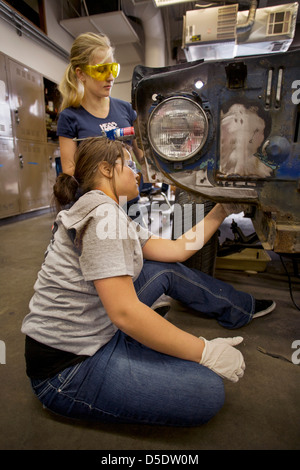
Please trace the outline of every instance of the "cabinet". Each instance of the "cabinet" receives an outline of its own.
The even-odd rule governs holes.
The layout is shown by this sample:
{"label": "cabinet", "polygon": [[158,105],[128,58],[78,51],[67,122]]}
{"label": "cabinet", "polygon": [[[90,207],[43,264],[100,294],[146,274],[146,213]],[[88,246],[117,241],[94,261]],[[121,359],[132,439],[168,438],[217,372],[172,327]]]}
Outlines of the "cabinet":
{"label": "cabinet", "polygon": [[[0,218],[11,216],[47,207],[51,204],[52,189],[56,176],[55,159],[59,153],[59,149],[54,130],[50,136],[47,130],[47,119],[45,93],[45,79],[42,75],[35,71],[1,53],[0,54],[0,202]],[[56,85],[52,84],[55,90]],[[54,122],[54,112],[52,116]]]}
{"label": "cabinet", "polygon": [[19,179],[20,208],[22,213],[38,209],[49,206],[50,201],[48,184],[46,158],[46,144],[42,142],[35,142],[28,140],[22,140],[18,139],[15,148],[19,166],[18,174]]}
{"label": "cabinet", "polygon": [[19,193],[17,173],[18,173],[17,162],[15,157],[14,146],[9,97],[8,82],[7,78],[5,56],[0,53],[0,217],[4,217],[17,214],[20,212],[19,201]]}
{"label": "cabinet", "polygon": [[18,175],[17,159],[15,158],[14,145],[13,139],[11,138],[0,137],[0,216],[1,218],[19,214],[20,212],[19,196]]}
{"label": "cabinet", "polygon": [[9,97],[8,82],[6,71],[6,67],[5,56],[0,53],[0,137],[4,137],[9,138],[13,136],[12,131],[12,127],[10,107]]}
{"label": "cabinet", "polygon": [[44,142],[46,137],[45,114],[44,97],[42,76],[38,73],[11,59],[7,59],[8,65],[10,97],[10,107],[12,115],[12,119],[14,136],[18,139],[23,139],[38,142]]}

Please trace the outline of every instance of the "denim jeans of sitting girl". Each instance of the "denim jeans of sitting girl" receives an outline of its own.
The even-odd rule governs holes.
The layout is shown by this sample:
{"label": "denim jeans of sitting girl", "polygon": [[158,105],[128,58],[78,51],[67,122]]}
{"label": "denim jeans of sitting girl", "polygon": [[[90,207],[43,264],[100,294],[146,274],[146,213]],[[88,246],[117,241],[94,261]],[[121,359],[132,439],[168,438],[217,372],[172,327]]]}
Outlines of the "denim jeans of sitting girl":
{"label": "denim jeans of sitting girl", "polygon": [[[77,364],[46,380],[32,380],[32,385],[36,394],[45,407],[61,415],[73,418],[97,422],[136,423],[176,426],[196,426],[207,422],[220,410],[224,402],[224,390],[223,381],[216,373],[202,365],[156,352],[144,346],[118,330],[114,337],[93,356]],[[216,319],[222,326],[232,329],[242,327],[251,321],[254,308],[254,298],[250,295],[236,290],[229,285],[204,274],[196,270],[192,270],[179,263],[160,263],[147,261],[134,286],[140,300],[150,306],[164,293],[184,303],[195,310]]]}

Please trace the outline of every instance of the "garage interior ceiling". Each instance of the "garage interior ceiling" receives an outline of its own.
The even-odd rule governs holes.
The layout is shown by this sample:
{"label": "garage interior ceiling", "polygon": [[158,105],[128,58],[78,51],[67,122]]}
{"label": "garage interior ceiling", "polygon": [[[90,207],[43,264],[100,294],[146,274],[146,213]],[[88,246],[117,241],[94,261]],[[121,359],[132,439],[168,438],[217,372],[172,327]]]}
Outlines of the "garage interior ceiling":
{"label": "garage interior ceiling", "polygon": [[[75,38],[80,34],[86,32],[92,32],[96,33],[103,32],[109,37],[113,45],[117,47],[116,56],[116,60],[121,61],[118,57],[126,57],[127,62],[138,62],[143,60],[143,48],[141,38],[142,30],[139,35],[137,30],[121,9],[117,11],[114,11],[79,17],[65,19],[60,22],[61,26],[70,34]],[[122,48],[126,48],[126,54],[123,54]]]}
{"label": "garage interior ceiling", "polygon": [[136,42],[139,42],[139,38],[131,24],[130,21],[122,11],[113,11],[100,14],[68,19],[61,21],[61,25],[74,37],[75,37],[84,31],[90,31],[96,33],[100,31],[110,31],[110,39],[116,44]]}
{"label": "garage interior ceiling", "polygon": [[[183,20],[186,11],[198,8],[204,8],[229,4],[238,3],[240,11],[249,9],[249,0],[242,0],[238,1],[230,0],[223,2],[216,0],[185,2],[158,8],[154,6],[153,0],[103,0],[95,2],[95,0],[64,0],[62,8],[62,19],[59,24],[75,38],[79,34],[87,31],[102,32],[108,35],[111,41],[117,49],[117,54],[129,61],[142,61],[144,53],[143,21],[141,21],[141,17],[147,9],[159,12],[161,16],[164,27],[165,44],[167,51],[168,63],[187,61],[181,48],[182,42]],[[292,0],[258,0],[258,8],[263,8],[271,6],[292,3]],[[300,7],[298,12],[296,33],[292,46],[300,46],[299,26],[300,18]],[[126,55],[124,52],[126,47]]]}

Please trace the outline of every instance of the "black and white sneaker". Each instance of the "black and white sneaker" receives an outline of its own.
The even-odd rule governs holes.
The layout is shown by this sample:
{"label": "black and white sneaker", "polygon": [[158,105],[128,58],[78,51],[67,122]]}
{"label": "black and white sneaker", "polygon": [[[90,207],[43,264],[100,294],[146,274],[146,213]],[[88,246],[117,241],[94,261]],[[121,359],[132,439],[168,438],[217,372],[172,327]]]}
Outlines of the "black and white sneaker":
{"label": "black and white sneaker", "polygon": [[270,313],[275,309],[276,305],[276,303],[274,301],[270,300],[259,300],[255,299],[255,308],[253,316],[253,319],[261,317]]}
{"label": "black and white sneaker", "polygon": [[171,301],[172,301],[171,297],[168,296],[164,294],[158,298],[151,307],[154,310],[159,314],[162,316],[164,316],[167,314],[171,307]]}

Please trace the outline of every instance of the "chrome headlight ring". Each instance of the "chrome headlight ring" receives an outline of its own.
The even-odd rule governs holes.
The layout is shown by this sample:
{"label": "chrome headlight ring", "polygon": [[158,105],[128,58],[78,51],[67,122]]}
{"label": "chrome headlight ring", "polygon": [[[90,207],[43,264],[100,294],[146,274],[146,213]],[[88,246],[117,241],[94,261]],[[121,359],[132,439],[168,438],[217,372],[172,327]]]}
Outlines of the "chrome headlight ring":
{"label": "chrome headlight ring", "polygon": [[156,154],[165,160],[176,163],[188,160],[200,152],[200,151],[205,144],[208,136],[208,119],[206,114],[202,107],[193,99],[183,96],[173,96],[164,100],[154,107],[150,115],[147,126],[149,139],[151,146]]}

